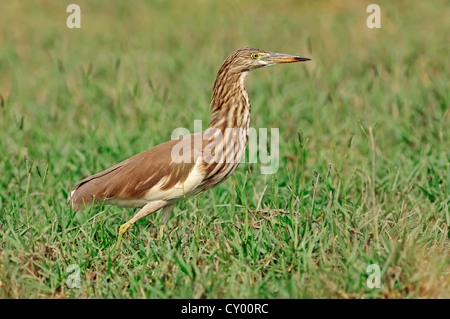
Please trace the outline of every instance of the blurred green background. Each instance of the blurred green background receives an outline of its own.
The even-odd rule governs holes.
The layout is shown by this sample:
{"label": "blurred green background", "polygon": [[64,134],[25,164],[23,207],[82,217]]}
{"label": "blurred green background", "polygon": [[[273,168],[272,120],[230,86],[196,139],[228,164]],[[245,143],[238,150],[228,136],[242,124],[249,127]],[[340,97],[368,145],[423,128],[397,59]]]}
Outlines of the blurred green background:
{"label": "blurred green background", "polygon": [[[81,30],[66,27],[68,1],[11,1],[1,4],[0,23],[0,266],[0,296],[7,298],[48,297],[179,297],[190,298],[407,297],[449,297],[448,215],[450,178],[449,173],[449,53],[450,7],[448,1],[377,1],[381,8],[381,29],[369,29],[366,24],[368,1],[203,1],[81,1]],[[163,245],[153,238],[155,218],[150,217],[130,232],[129,255],[116,259],[113,267],[106,252],[115,239],[116,227],[133,214],[114,207],[104,214],[100,208],[74,215],[64,203],[71,187],[81,179],[170,138],[173,129],[184,126],[192,131],[194,119],[208,123],[211,90],[217,70],[230,52],[244,45],[313,59],[300,65],[286,65],[255,71],[248,78],[247,87],[252,105],[251,127],[280,127],[280,168],[276,176],[259,175],[258,164],[242,164],[230,181],[196,199],[178,205],[169,224],[170,233],[195,234],[187,242],[167,239]],[[372,291],[365,286],[365,267],[370,263],[381,264],[384,288]],[[81,264],[83,289],[64,289],[65,270],[70,263]],[[92,282],[106,276],[112,285],[92,288]],[[101,222],[91,219],[101,213]]]}

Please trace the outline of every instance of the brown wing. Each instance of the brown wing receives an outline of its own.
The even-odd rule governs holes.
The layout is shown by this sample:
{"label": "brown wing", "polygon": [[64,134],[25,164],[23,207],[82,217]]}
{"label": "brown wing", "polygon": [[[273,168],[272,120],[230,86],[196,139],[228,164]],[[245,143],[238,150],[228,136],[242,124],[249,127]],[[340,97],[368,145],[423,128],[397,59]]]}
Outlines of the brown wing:
{"label": "brown wing", "polygon": [[95,201],[100,203],[106,199],[140,199],[153,187],[163,180],[162,189],[169,189],[179,182],[184,182],[193,168],[200,149],[201,152],[202,143],[194,143],[194,137],[197,134],[192,134],[183,138],[168,141],[136,155],[101,172],[86,178],[77,184],[72,190],[70,200],[75,211],[82,209],[85,205],[91,203],[95,197]]}

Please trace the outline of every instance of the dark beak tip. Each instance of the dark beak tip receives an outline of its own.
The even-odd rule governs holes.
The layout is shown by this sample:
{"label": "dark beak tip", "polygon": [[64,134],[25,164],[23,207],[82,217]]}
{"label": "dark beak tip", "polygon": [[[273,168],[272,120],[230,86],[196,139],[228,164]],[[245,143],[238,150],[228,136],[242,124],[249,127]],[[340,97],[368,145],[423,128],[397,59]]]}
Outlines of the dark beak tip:
{"label": "dark beak tip", "polygon": [[296,57],[297,61],[309,61],[312,59],[304,57],[296,56],[295,59]]}

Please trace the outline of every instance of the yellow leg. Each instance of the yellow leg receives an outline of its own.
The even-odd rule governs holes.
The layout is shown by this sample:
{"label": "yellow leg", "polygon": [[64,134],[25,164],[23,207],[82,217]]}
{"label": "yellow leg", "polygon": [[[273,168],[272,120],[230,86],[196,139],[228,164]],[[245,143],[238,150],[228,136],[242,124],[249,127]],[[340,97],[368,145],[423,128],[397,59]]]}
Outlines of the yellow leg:
{"label": "yellow leg", "polygon": [[162,224],[159,228],[158,237],[160,241],[162,241],[165,227],[166,224]]}
{"label": "yellow leg", "polygon": [[120,250],[120,246],[123,236],[128,229],[135,223],[139,220],[156,211],[167,204],[167,202],[163,201],[154,201],[156,202],[151,202],[147,204],[131,219],[122,225],[121,225],[119,229],[118,238],[115,246],[116,250]]}
{"label": "yellow leg", "polygon": [[123,224],[122,224],[119,229],[119,232],[116,244],[115,247],[117,251],[120,247],[120,246],[123,236],[128,229],[132,226],[132,223],[128,222],[127,222]]}

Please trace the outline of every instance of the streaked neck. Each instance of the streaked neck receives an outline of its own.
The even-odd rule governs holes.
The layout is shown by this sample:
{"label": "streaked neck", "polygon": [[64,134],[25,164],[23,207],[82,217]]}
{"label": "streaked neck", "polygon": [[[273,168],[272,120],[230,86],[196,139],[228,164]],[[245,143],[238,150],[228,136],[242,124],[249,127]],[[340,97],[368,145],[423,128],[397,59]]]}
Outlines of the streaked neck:
{"label": "streaked neck", "polygon": [[209,128],[216,128],[223,132],[228,128],[240,128],[247,132],[249,127],[250,117],[250,103],[248,95],[245,88],[245,80],[248,72],[234,73],[230,74],[224,70],[221,69],[216,78],[214,85],[210,108],[211,110],[211,119],[209,123]]}

